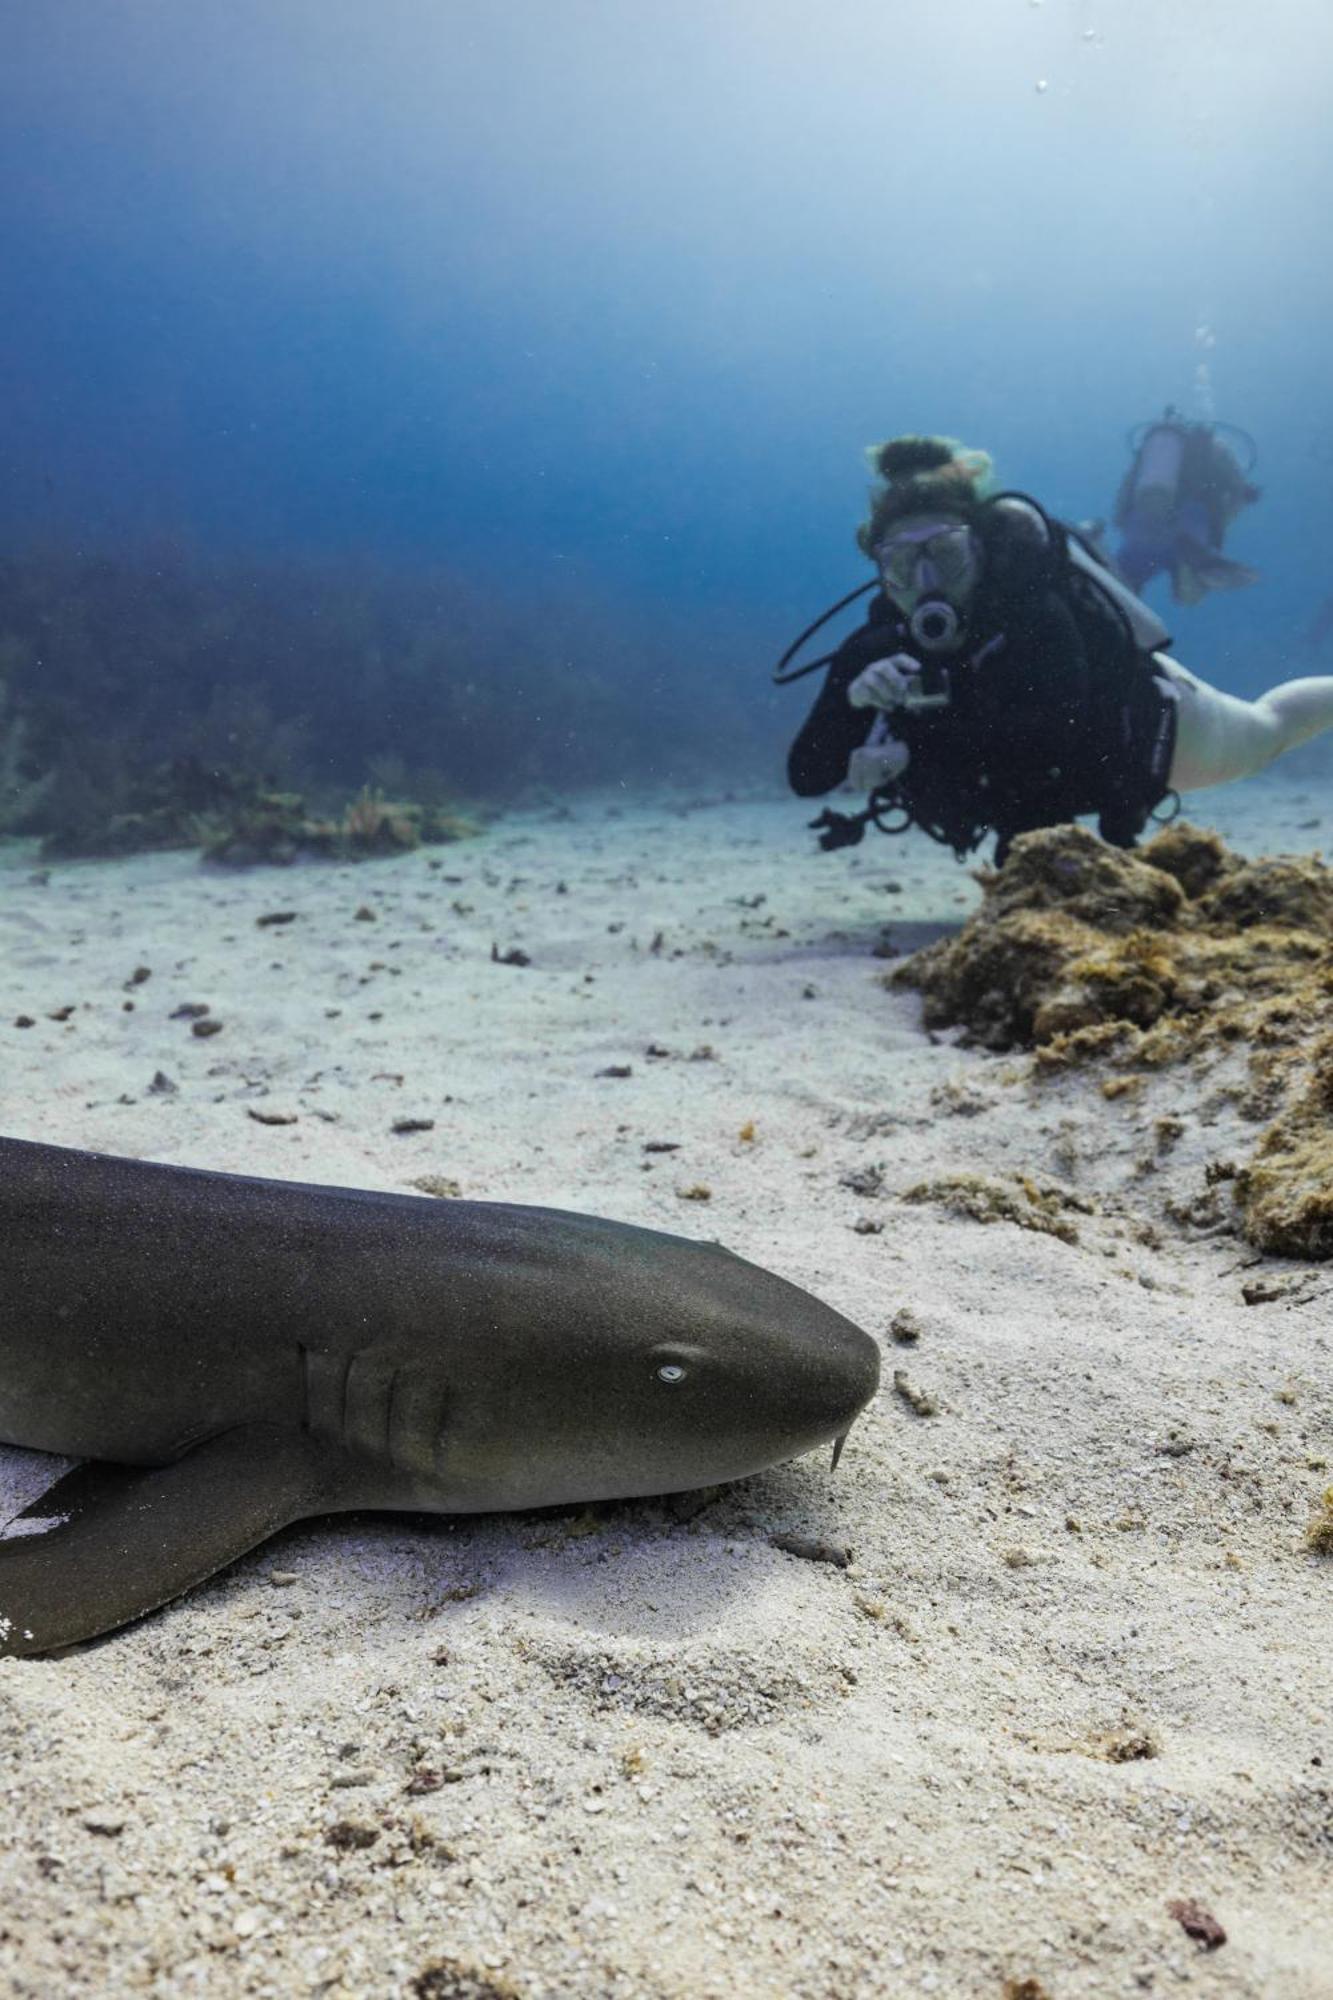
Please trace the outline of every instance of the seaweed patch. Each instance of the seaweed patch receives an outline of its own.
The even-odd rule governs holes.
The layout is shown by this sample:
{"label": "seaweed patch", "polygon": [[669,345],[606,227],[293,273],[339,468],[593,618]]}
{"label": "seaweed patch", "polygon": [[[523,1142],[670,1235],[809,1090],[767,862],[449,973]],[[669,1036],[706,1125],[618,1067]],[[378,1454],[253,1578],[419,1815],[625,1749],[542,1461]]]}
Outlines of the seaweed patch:
{"label": "seaweed patch", "polygon": [[1069,1211],[1092,1214],[1096,1205],[1088,1199],[1050,1183],[1037,1183],[1030,1175],[1015,1175],[1010,1183],[972,1173],[956,1173],[913,1185],[903,1193],[902,1200],[913,1204],[936,1203],[958,1217],[984,1223],[1005,1222],[1073,1244],[1079,1242],[1078,1226],[1069,1219]]}

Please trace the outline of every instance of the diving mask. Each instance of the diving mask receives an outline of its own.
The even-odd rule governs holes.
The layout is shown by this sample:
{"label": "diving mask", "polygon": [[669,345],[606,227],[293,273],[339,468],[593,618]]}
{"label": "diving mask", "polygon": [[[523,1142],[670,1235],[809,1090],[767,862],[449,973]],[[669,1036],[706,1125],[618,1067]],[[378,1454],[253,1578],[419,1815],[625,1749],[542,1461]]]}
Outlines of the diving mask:
{"label": "diving mask", "polygon": [[970,598],[980,572],[980,550],[975,534],[963,521],[930,519],[901,524],[886,535],[873,551],[887,596],[909,617],[923,599],[943,600],[960,612]]}

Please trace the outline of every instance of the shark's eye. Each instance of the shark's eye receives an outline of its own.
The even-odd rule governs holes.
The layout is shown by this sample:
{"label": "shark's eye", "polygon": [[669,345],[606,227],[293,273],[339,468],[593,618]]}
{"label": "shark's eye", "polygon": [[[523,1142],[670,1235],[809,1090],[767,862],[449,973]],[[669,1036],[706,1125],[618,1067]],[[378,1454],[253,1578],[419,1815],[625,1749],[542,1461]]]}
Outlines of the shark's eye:
{"label": "shark's eye", "polygon": [[675,1384],[684,1379],[687,1371],[682,1365],[674,1363],[660,1365],[656,1371],[658,1379],[667,1384]]}

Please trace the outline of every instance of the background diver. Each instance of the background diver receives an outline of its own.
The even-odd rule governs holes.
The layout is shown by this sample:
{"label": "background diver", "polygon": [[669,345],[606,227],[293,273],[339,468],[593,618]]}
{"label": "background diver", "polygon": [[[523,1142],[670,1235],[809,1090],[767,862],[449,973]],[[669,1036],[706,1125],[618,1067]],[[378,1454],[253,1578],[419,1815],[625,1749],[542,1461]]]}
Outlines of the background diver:
{"label": "background diver", "polygon": [[1167,630],[1080,537],[1024,495],[995,491],[988,457],[940,437],[894,438],[870,453],[879,479],[857,541],[878,572],[868,617],[831,655],[788,673],[786,665],[818,625],[801,636],[774,674],[779,683],[827,665],[826,682],[788,754],[789,783],[800,796],[823,795],[845,782],[871,795],[866,811],[855,816],[825,813],[818,822],[826,847],[858,840],[870,820],[894,832],[913,822],[963,856],[994,831],[999,865],[1017,833],[1095,813],[1106,841],[1131,848],[1153,810],[1168,796],[1254,774],[1284,751],[1333,726],[1333,677],[1294,679],[1249,702],[1211,687],[1167,655]]}
{"label": "background diver", "polygon": [[[1254,463],[1254,445],[1246,434],[1226,425],[1188,421],[1169,406],[1161,420],[1140,426],[1129,436],[1134,459],[1117,496],[1114,518],[1121,537],[1116,566],[1133,591],[1141,591],[1156,574],[1168,572],[1175,602],[1194,605],[1210,590],[1238,588],[1257,581],[1257,571],[1223,554],[1225,535],[1241,509],[1259,499],[1261,490],[1248,479]],[[1234,438],[1246,461],[1243,465],[1229,439]]]}

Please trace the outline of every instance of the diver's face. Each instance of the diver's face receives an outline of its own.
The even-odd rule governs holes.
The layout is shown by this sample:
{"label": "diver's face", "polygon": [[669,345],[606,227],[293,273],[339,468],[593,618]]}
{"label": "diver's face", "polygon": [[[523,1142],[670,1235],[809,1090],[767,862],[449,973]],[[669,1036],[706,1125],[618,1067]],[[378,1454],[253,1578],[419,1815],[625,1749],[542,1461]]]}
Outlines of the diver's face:
{"label": "diver's face", "polygon": [[976,536],[964,522],[946,516],[907,517],[895,523],[873,551],[887,597],[908,616],[924,598],[943,598],[961,612],[968,605],[980,573],[980,547]]}

